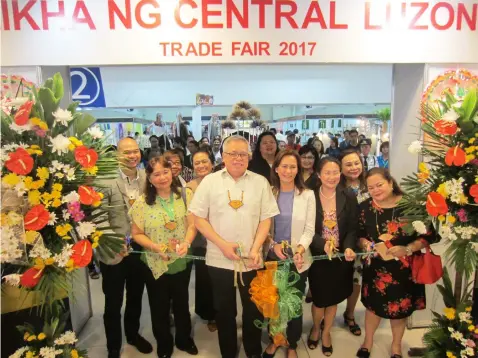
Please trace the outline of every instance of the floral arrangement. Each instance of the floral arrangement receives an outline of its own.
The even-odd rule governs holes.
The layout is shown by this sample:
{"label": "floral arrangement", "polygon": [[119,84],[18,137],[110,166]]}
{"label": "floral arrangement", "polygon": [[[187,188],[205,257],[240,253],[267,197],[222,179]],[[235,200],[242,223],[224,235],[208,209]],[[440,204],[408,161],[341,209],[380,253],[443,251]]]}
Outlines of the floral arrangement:
{"label": "floral arrangement", "polygon": [[[453,290],[446,272],[443,278],[446,284],[441,289],[448,310],[453,309],[460,314],[468,307],[469,287],[467,283],[471,280],[478,261],[478,93],[478,79],[465,76],[462,71],[455,71],[453,76],[448,72],[446,78],[448,85],[439,84],[441,91],[436,98],[430,96],[428,88],[421,104],[421,127],[424,139],[415,141],[409,146],[409,152],[423,155],[424,160],[419,164],[418,172],[406,177],[401,184],[407,192],[400,205],[404,209],[407,225],[404,229],[422,234],[426,233],[428,225],[433,225],[448,246],[445,256],[456,269],[455,286]],[[428,357],[443,356],[470,357],[469,351],[476,349],[470,346],[457,350],[448,351],[444,348],[457,344],[456,339],[450,336],[448,329],[450,321],[447,317],[435,313],[435,323],[424,338],[428,349]],[[467,327],[456,325],[453,329],[465,336]],[[468,338],[476,344],[476,335],[472,335]],[[462,349],[466,349],[466,355],[462,354]],[[438,87],[435,81],[432,86]],[[447,299],[450,294],[453,299]]]}
{"label": "floral arrangement", "polygon": [[226,120],[221,123],[222,129],[230,129],[232,130],[236,128],[236,126],[233,120],[229,119]]}
{"label": "floral arrangement", "polygon": [[[2,103],[15,104],[1,107],[1,129],[2,141],[0,157],[2,171],[1,175],[2,191],[1,234],[1,262],[9,274],[2,277],[4,284],[13,286],[35,297],[34,304],[48,317],[53,312],[58,312],[59,298],[64,297],[70,293],[75,270],[87,266],[91,261],[94,248],[101,259],[113,258],[123,248],[123,240],[108,228],[106,211],[102,206],[103,195],[92,187],[94,180],[96,188],[101,180],[114,178],[119,167],[115,152],[109,152],[101,131],[97,127],[88,128],[96,121],[91,115],[76,112],[77,103],[72,103],[66,110],[59,107],[63,94],[63,79],[57,74],[38,89],[33,88],[33,94],[19,101],[2,99]],[[38,338],[31,329],[29,334]]]}

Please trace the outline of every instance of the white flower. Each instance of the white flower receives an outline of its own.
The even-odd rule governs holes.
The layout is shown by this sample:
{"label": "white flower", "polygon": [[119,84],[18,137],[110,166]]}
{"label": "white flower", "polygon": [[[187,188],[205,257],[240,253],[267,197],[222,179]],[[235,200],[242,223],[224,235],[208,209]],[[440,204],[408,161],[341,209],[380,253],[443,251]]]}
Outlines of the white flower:
{"label": "white flower", "polygon": [[67,331],[53,342],[57,345],[63,345],[67,344],[70,345],[75,344],[78,340],[76,337],[75,332],[71,331]]}
{"label": "white flower", "polygon": [[63,209],[62,212],[62,214],[64,221],[68,221],[69,220],[71,216],[67,209]]}
{"label": "white flower", "polygon": [[451,234],[452,234],[452,230],[450,226],[442,224],[439,229],[439,233],[442,238],[444,239],[448,239]]}
{"label": "white flower", "polygon": [[76,228],[77,232],[81,239],[85,239],[89,236],[96,230],[96,226],[94,223],[90,222],[80,222]]}
{"label": "white flower", "polygon": [[443,120],[451,122],[455,122],[459,117],[459,116],[455,111],[454,109],[450,109],[445,113],[443,114],[442,119]]}
{"label": "white flower", "polygon": [[96,127],[92,127],[87,130],[87,133],[91,135],[93,139],[102,139],[104,135],[104,134],[99,127],[95,126]]}
{"label": "white flower", "polygon": [[462,346],[467,347],[467,339],[463,338],[460,342]]}
{"label": "white flower", "polygon": [[62,202],[64,203],[68,203],[79,202],[80,198],[79,194],[75,191],[71,191],[71,192],[64,196],[63,195]]}
{"label": "white flower", "polygon": [[6,283],[12,286],[17,287],[19,286],[20,282],[21,275],[19,274],[11,274],[3,277]]}
{"label": "white flower", "polygon": [[472,242],[470,243],[472,247],[475,251],[476,252],[478,253],[478,242]]}
{"label": "white flower", "polygon": [[463,192],[463,188],[464,178],[460,177],[459,179],[452,179],[444,183],[445,185],[446,190],[450,197],[450,200],[455,203],[460,204],[461,203],[461,199],[464,193]]}
{"label": "white flower", "polygon": [[19,107],[31,99],[28,97],[15,97],[17,98],[12,98],[9,102],[10,105],[14,107]]}
{"label": "white flower", "polygon": [[24,195],[27,191],[27,190],[23,181],[20,181],[20,182],[16,184],[14,188],[17,193],[18,196],[20,197]]}
{"label": "white flower", "polygon": [[15,351],[16,352],[8,357],[10,358],[18,358],[22,357],[23,354],[31,348],[27,346],[24,347],[20,348],[19,349]]}
{"label": "white flower", "polygon": [[427,233],[427,229],[425,224],[421,221],[413,221],[412,224],[415,230],[418,234],[425,234]]}
{"label": "white flower", "polygon": [[26,131],[28,131],[32,128],[30,124],[28,123],[22,126],[17,125],[14,121],[13,123],[11,123],[9,127],[14,131],[21,134],[22,133]]}
{"label": "white flower", "polygon": [[58,110],[53,113],[54,118],[55,116],[55,121],[56,123],[60,123],[64,126],[68,126],[68,122],[69,122],[74,119],[73,118],[72,114],[70,111],[59,108]]}
{"label": "white flower", "polygon": [[0,255],[2,263],[9,263],[14,262],[19,259],[23,256],[23,251],[20,247],[20,241],[13,231],[8,227],[0,227],[1,241],[0,239],[1,245],[1,251]]}
{"label": "white flower", "polygon": [[51,257],[52,255],[51,251],[46,248],[41,240],[39,240],[34,246],[32,250],[30,251],[29,256],[31,258],[35,258],[39,257],[45,260]]}
{"label": "white flower", "polygon": [[449,332],[452,333],[455,331],[452,327],[448,327]]}
{"label": "white flower", "polygon": [[469,347],[467,347],[466,350],[465,349],[467,355],[471,357],[475,356],[474,355],[474,351],[473,348]]}
{"label": "white flower", "polygon": [[52,143],[51,147],[53,147],[52,151],[53,153],[64,154],[68,153],[68,148],[71,143],[70,143],[69,139],[61,134],[60,134],[53,138],[49,138]]}
{"label": "white flower", "polygon": [[462,312],[458,314],[460,321],[461,322],[465,322],[471,319],[471,314],[468,312]]}
{"label": "white flower", "polygon": [[456,341],[461,341],[462,338],[463,340],[463,334],[460,332],[456,331],[451,334],[451,336],[452,338],[458,340]]}
{"label": "white flower", "polygon": [[63,350],[56,350],[55,347],[44,347],[40,349],[39,356],[45,358],[53,358],[62,353],[63,353]]}
{"label": "white flower", "polygon": [[57,218],[55,213],[50,213],[48,224],[48,225],[53,226],[56,222],[56,220]]}
{"label": "white flower", "polygon": [[52,163],[52,165],[49,170],[50,170],[51,174],[52,173],[56,171],[61,171],[65,165],[57,160],[53,160]]}
{"label": "white flower", "polygon": [[72,247],[74,246],[71,244],[67,244],[65,245],[64,245],[61,253],[60,254],[56,254],[54,255],[54,259],[57,263],[59,267],[66,267],[67,264],[73,252]]}
{"label": "white flower", "polygon": [[452,233],[451,233],[448,238],[450,241],[456,241],[458,238],[456,234]]}
{"label": "white flower", "polygon": [[417,140],[415,141],[413,141],[408,148],[408,151],[412,154],[417,154],[421,153],[422,148],[422,144],[421,141]]}
{"label": "white flower", "polygon": [[71,168],[67,170],[66,177],[68,181],[72,181],[76,179],[75,174],[75,168]]}
{"label": "white flower", "polygon": [[461,238],[467,240],[471,240],[473,236],[478,234],[478,228],[477,228],[470,226],[466,226],[464,227],[457,227],[455,228],[455,232],[461,235]]}

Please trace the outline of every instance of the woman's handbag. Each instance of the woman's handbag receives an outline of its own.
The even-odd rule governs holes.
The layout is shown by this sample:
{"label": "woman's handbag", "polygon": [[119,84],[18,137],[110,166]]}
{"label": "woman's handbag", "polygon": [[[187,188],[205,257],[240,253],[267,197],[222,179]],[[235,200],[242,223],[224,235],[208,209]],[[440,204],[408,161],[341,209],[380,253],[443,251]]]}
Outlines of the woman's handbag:
{"label": "woman's handbag", "polygon": [[420,252],[413,255],[411,260],[412,276],[414,282],[421,284],[432,284],[438,281],[443,275],[443,270],[441,258],[440,256],[434,254],[430,248],[429,243],[422,239],[421,241],[425,246],[426,251],[424,254]]}

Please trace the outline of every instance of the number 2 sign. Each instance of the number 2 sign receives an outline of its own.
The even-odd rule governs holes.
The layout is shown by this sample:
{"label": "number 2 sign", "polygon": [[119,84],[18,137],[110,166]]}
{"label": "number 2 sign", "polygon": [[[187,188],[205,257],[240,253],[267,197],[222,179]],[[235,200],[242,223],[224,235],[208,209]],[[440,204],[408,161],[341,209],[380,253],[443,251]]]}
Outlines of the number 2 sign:
{"label": "number 2 sign", "polygon": [[101,108],[106,107],[103,87],[100,69],[99,67],[71,67],[70,72],[72,96],[72,100],[80,102],[79,107],[90,107]]}

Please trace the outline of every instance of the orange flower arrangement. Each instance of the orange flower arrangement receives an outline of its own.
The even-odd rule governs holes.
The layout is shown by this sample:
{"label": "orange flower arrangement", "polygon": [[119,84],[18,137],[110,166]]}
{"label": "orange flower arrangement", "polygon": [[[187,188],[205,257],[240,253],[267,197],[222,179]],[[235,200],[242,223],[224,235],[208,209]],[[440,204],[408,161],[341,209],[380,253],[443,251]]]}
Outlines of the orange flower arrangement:
{"label": "orange flower arrangement", "polygon": [[430,216],[436,217],[440,215],[446,215],[448,212],[448,206],[444,197],[439,194],[435,192],[432,192],[427,195],[426,209]]}
{"label": "orange flower arrangement", "polygon": [[5,163],[6,168],[12,172],[19,175],[28,175],[32,171],[34,164],[34,160],[24,148],[18,147],[15,152],[9,153],[9,159]]}

